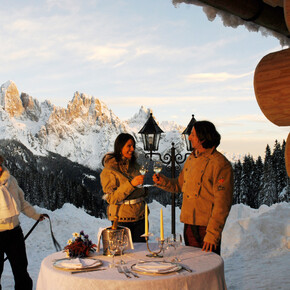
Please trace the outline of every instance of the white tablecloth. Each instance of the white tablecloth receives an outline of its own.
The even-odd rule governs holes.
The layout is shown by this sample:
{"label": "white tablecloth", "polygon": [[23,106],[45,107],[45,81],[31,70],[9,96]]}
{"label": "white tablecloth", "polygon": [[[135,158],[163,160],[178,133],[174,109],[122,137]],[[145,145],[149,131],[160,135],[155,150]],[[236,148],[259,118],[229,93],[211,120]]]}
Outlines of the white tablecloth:
{"label": "white tablecloth", "polygon": [[[178,257],[182,260],[181,262],[192,269],[192,273],[183,270],[169,274],[161,275],[149,275],[139,274],[140,278],[133,278],[129,279],[123,274],[118,273],[116,268],[107,268],[108,264],[112,261],[112,257],[105,256],[101,254],[96,257],[103,261],[103,266],[107,270],[72,274],[67,271],[56,269],[53,265],[54,260],[65,256],[64,252],[57,252],[45,258],[42,262],[37,284],[37,290],[66,290],[119,289],[133,290],[174,289],[179,290],[183,289],[208,290],[226,289],[226,285],[224,275],[224,266],[223,259],[219,256],[213,253],[205,252],[198,248],[182,246],[177,249]],[[157,261],[164,260],[161,258],[152,258],[146,257],[148,251],[145,243],[136,243],[133,250],[128,250],[123,256],[127,266],[129,268],[140,259],[145,260]],[[157,250],[157,244],[149,244],[151,249]],[[115,259],[116,264],[120,259],[118,255]],[[169,259],[173,257],[166,254],[165,258]],[[169,254],[173,255],[172,249]]]}

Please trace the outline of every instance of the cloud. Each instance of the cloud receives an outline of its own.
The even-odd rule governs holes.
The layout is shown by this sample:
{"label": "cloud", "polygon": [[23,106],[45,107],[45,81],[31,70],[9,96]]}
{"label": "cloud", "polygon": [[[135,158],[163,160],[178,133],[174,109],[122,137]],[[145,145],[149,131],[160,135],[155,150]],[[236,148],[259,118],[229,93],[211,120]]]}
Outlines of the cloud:
{"label": "cloud", "polygon": [[196,82],[200,83],[211,82],[223,82],[234,79],[239,79],[253,74],[253,72],[250,72],[242,74],[231,74],[224,72],[220,73],[202,73],[192,74],[184,76],[184,79],[188,82]]}
{"label": "cloud", "polygon": [[268,120],[261,114],[248,114],[246,115],[242,115],[236,116],[231,118],[232,121],[238,121],[238,122],[242,121],[255,122],[259,122],[264,123]]}
{"label": "cloud", "polygon": [[[131,107],[142,106],[152,106],[153,103],[155,107],[160,106],[176,106],[176,103],[191,105],[204,104],[212,103],[210,104],[229,102],[245,102],[252,101],[254,97],[250,96],[226,97],[222,98],[218,96],[169,96],[171,97],[165,96],[156,96],[152,97],[140,96],[111,97],[107,96],[108,97],[103,97],[104,101],[109,105],[113,104],[121,107],[125,107],[129,106]],[[251,117],[249,114],[248,116],[238,117],[244,120]]]}
{"label": "cloud", "polygon": [[86,47],[87,53],[87,60],[90,61],[100,61],[104,63],[115,62],[115,61],[120,59],[128,53],[128,52],[125,48],[119,47],[117,46],[119,45],[109,45],[111,44],[104,46],[95,46],[89,47],[91,48]]}

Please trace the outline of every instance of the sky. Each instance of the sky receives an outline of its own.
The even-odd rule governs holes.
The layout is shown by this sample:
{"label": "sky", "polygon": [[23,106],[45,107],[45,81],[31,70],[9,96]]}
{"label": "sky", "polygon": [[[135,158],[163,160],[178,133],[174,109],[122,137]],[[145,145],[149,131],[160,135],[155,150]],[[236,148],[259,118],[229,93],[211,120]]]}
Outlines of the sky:
{"label": "sky", "polygon": [[24,92],[40,101],[49,100],[56,106],[66,107],[76,91],[95,97],[106,103],[111,110],[122,120],[130,119],[142,107],[151,108],[157,121],[174,121],[180,125],[186,126],[194,113],[196,120],[210,120],[215,124],[222,137],[220,149],[227,152],[257,155],[264,157],[266,145],[273,146],[276,139],[280,142],[287,139],[289,127],[279,127],[270,122],[262,113],[256,101],[253,84],[253,77],[256,66],[263,57],[269,53],[283,49],[278,39],[272,36],[265,37],[259,32],[250,32],[243,25],[237,28],[225,27],[219,17],[210,22],[200,6],[181,4],[175,7],[170,0],[135,1],[131,0],[90,0],[86,1],[68,0],[2,0],[0,12],[0,85],[9,80],[14,81],[20,92]]}
{"label": "sky", "polygon": [[[223,232],[221,250],[221,255],[224,261],[225,276],[227,288],[231,290],[274,289],[289,289],[290,278],[289,273],[290,240],[289,213],[290,204],[285,202],[269,206],[263,205],[258,209],[254,209],[242,204],[233,205],[229,215]],[[63,248],[74,232],[84,231],[94,243],[98,242],[97,236],[99,229],[110,226],[110,222],[106,219],[100,219],[89,215],[82,209],[66,203],[62,208],[54,211],[36,207],[37,211],[48,214],[52,223],[52,230],[56,239]],[[33,280],[35,289],[42,260],[46,257],[55,252],[50,233],[48,219],[38,224],[26,241],[26,245],[28,260],[28,271]],[[149,241],[150,243],[160,236],[160,209],[163,208],[164,224],[164,237],[168,237],[171,232],[171,205],[165,207],[154,201],[148,205],[150,209],[149,222],[149,231],[154,235]],[[6,261],[1,281],[3,290],[9,290],[14,288],[14,281],[9,262]],[[31,229],[35,221],[21,214],[20,219],[24,235]],[[183,233],[183,224],[179,221],[180,209],[176,207],[176,233]],[[174,255],[173,249],[164,252],[167,260]],[[98,258],[104,260],[101,247]],[[126,262],[126,252],[123,257]],[[119,256],[114,259],[119,262]]]}

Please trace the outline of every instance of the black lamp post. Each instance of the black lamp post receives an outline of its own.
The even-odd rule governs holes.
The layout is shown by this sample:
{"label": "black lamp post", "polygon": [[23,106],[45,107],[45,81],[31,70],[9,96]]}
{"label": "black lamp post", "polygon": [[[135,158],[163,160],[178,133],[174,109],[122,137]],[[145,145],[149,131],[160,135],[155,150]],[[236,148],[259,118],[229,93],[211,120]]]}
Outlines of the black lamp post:
{"label": "black lamp post", "polygon": [[[155,121],[151,112],[149,118],[143,127],[139,132],[142,136],[142,139],[145,151],[149,151],[149,153],[145,153],[145,157],[149,156],[152,161],[152,155],[157,155],[162,163],[166,165],[167,167],[171,169],[171,178],[175,178],[176,165],[180,168],[179,165],[183,163],[186,159],[186,157],[191,153],[186,153],[184,157],[179,153],[177,155],[175,152],[176,148],[172,142],[171,153],[166,153],[162,158],[161,154],[157,152],[152,151],[158,151],[159,144],[161,133],[164,133]],[[189,136],[193,127],[193,124],[197,121],[194,119],[194,115],[192,115],[192,119],[183,133],[185,137],[187,147],[187,151],[192,151],[191,143],[188,139],[188,135]],[[172,202],[172,206],[171,211],[172,217],[171,219],[172,223],[171,230],[172,234],[176,234],[175,227],[175,195],[173,192],[171,195]]]}
{"label": "black lamp post", "polygon": [[193,126],[196,121],[194,117],[194,114],[192,114],[192,118],[185,130],[184,130],[182,134],[185,135],[185,138],[187,150],[188,151],[192,152],[193,150],[192,145],[188,138],[191,133]]}
{"label": "black lamp post", "polygon": [[143,127],[138,133],[140,133],[142,137],[142,141],[144,146],[144,150],[146,151],[150,151],[150,159],[152,159],[152,151],[157,151],[158,149],[161,133],[164,133],[160,127],[157,124],[154,119],[152,115],[152,113],[150,113],[150,117],[149,118]]}

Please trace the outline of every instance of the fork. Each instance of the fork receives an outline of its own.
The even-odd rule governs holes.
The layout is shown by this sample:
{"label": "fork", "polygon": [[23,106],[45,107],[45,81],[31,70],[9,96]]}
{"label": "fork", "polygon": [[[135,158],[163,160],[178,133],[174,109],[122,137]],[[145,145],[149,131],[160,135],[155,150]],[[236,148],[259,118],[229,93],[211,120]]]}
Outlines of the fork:
{"label": "fork", "polygon": [[124,266],[123,268],[126,273],[131,274],[137,278],[139,278],[139,276],[135,273],[134,272],[129,270],[127,267],[128,266]]}
{"label": "fork", "polygon": [[125,274],[127,278],[131,278],[131,276],[129,275],[124,271],[123,270],[121,267],[121,266],[118,265],[117,268],[118,272],[121,273]]}

